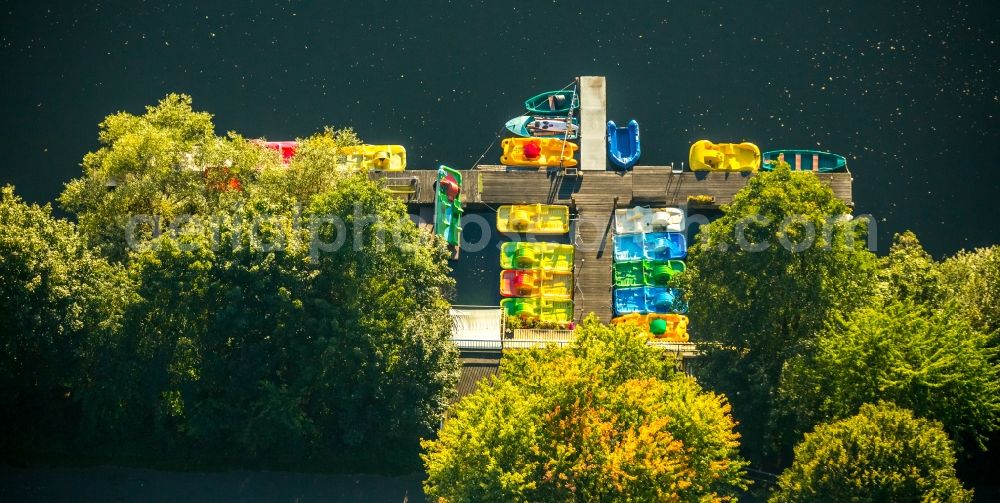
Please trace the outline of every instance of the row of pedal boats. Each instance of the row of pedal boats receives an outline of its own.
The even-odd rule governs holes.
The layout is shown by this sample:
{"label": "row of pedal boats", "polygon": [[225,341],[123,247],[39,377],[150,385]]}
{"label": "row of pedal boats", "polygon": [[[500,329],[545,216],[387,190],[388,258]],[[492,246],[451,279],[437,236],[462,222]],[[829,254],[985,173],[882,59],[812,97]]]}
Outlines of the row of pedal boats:
{"label": "row of pedal boats", "polygon": [[[508,121],[505,126],[509,131],[520,138],[507,138],[502,143],[501,163],[508,166],[573,167],[578,163],[574,157],[577,146],[569,141],[579,139],[579,119],[573,115],[580,103],[575,90],[546,91],[524,101],[525,113]],[[754,172],[759,169],[770,170],[782,163],[788,163],[790,169],[797,171],[832,172],[846,170],[847,159],[835,153],[806,149],[778,149],[762,152],[758,146],[750,142],[730,143],[718,143],[703,139],[692,143],[689,152],[689,164],[692,171]],[[638,161],[642,153],[639,123],[632,118],[625,126],[619,126],[612,120],[607,122],[606,138],[608,159],[619,169],[631,169]]]}

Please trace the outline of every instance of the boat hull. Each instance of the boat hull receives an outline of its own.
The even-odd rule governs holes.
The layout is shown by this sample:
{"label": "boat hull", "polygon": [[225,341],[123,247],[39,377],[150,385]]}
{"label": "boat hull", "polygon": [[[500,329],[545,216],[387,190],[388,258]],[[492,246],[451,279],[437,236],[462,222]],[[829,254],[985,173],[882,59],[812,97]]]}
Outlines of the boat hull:
{"label": "boat hull", "polygon": [[504,297],[534,297],[555,300],[571,300],[573,290],[573,273],[566,271],[546,271],[540,270],[505,270],[500,273],[500,294]]}
{"label": "boat hull", "polygon": [[641,153],[641,147],[638,122],[633,119],[629,121],[626,127],[617,127],[614,121],[608,121],[607,125],[608,139],[608,155],[613,164],[623,169],[631,169],[637,162]]}
{"label": "boat hull", "polygon": [[[500,160],[501,164],[509,166],[540,167],[573,167],[577,165],[577,161],[574,157],[578,146],[573,143],[554,138],[507,138],[501,141],[502,154]],[[534,156],[525,152],[525,147],[530,144],[534,144],[540,152]]]}
{"label": "boat hull", "polygon": [[[579,96],[573,91],[561,90],[544,92],[528,99],[524,102],[525,109],[531,113],[539,115],[567,115],[571,110],[579,107]],[[552,96],[555,106],[548,100]]]}
{"label": "boat hull", "polygon": [[511,133],[523,137],[534,137],[541,138],[545,137],[566,139],[573,140],[578,138],[579,125],[577,119],[573,118],[571,123],[568,118],[556,117],[535,117],[522,115],[514,118],[506,122],[505,126]]}
{"label": "boat hull", "polygon": [[341,148],[341,153],[346,157],[338,163],[338,168],[353,171],[390,171],[395,172],[404,171],[406,167],[406,149],[401,145],[373,145],[364,144]]}
{"label": "boat hull", "polygon": [[761,160],[761,152],[755,144],[747,142],[737,144],[733,143],[714,143],[708,140],[700,140],[692,144],[689,153],[689,163],[692,171],[717,171],[740,172],[754,172],[760,168]]}
{"label": "boat hull", "polygon": [[574,245],[540,242],[506,242],[501,246],[500,261],[502,269],[534,270],[539,269],[547,271],[573,272]]}
{"label": "boat hull", "polygon": [[810,171],[824,173],[842,171],[847,169],[847,161],[845,157],[834,153],[811,150],[782,149],[763,152],[762,157],[762,171],[772,171],[781,160],[788,163],[792,171]]}
{"label": "boat hull", "polygon": [[462,179],[461,173],[442,164],[438,170],[436,183],[434,232],[449,244],[455,247],[459,246],[461,230],[461,217],[463,212],[461,191]]}
{"label": "boat hull", "polygon": [[535,204],[533,205],[508,205],[500,206],[497,212],[497,230],[502,233],[523,233],[552,235],[565,234],[569,232],[569,207],[560,205],[553,205]]}

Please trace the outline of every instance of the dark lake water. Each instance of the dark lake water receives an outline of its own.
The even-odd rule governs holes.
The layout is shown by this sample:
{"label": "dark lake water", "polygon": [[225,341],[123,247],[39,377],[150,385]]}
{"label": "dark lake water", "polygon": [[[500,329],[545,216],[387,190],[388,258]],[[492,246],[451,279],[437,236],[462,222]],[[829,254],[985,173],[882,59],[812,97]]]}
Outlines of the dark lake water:
{"label": "dark lake water", "polygon": [[[660,2],[586,2],[230,2],[9,2],[4,4],[0,57],[4,75],[0,106],[4,118],[0,145],[9,157],[1,166],[0,183],[14,183],[28,200],[52,201],[66,180],[78,175],[82,154],[96,148],[97,125],[103,117],[120,109],[138,113],[170,91],[191,93],[198,108],[214,112],[218,131],[236,130],[248,136],[281,139],[304,136],[327,125],[355,127],[364,140],[406,145],[411,168],[432,168],[443,162],[461,169],[473,165],[507,119],[520,113],[521,101],[539,91],[562,87],[578,75],[607,75],[609,118],[621,123],[635,117],[642,126],[644,165],[686,160],[688,145],[696,139],[752,141],[764,148],[824,148],[847,155],[855,180],[857,210],[877,217],[882,251],[892,233],[913,228],[935,256],[1000,241],[997,162],[993,153],[1000,142],[998,65],[1000,26],[997,2],[767,2],[766,6],[736,2]],[[498,162],[495,147],[483,162]]]}

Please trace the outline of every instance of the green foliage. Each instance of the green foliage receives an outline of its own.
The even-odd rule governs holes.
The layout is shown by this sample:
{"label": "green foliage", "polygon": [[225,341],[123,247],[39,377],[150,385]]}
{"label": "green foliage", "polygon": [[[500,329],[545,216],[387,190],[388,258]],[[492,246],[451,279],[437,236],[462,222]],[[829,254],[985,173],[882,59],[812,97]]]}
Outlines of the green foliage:
{"label": "green foliage", "polygon": [[819,422],[843,418],[855,413],[862,404],[884,400],[912,410],[919,416],[940,421],[955,440],[977,441],[982,449],[987,433],[1000,428],[1000,369],[994,360],[996,350],[988,348],[986,336],[969,325],[956,309],[948,305],[930,312],[909,302],[895,302],[886,306],[865,308],[832,323],[818,338],[815,353],[791,359],[782,375],[780,402],[796,417],[797,433],[807,430]]}
{"label": "green foliage", "polygon": [[[424,237],[406,217],[405,206],[362,176],[353,176],[317,196],[301,217],[284,211],[282,205],[251,197],[213,227],[190,226],[177,235],[164,234],[133,256],[130,269],[139,286],[140,300],[129,310],[116,364],[103,377],[116,401],[96,400],[91,408],[91,425],[127,425],[133,433],[160,431],[162,443],[208,449],[208,457],[238,464],[245,459],[266,459],[270,464],[300,466],[306,462],[339,468],[398,468],[416,463],[417,439],[436,428],[457,379],[457,352],[450,340],[451,322],[443,295],[451,288],[443,246],[424,243]],[[310,232],[315,229],[324,243],[334,242],[332,219],[344,221],[347,240],[339,249],[319,249]],[[392,237],[379,245],[379,234]]]}
{"label": "green foliage", "polygon": [[505,354],[498,377],[455,405],[436,440],[423,441],[426,472],[425,490],[429,497],[450,501],[646,501],[661,500],[694,501],[731,499],[737,489],[746,488],[743,470],[746,464],[737,457],[738,439],[725,397],[701,390],[691,378],[673,373],[673,361],[659,350],[647,347],[645,336],[633,328],[608,328],[590,317],[577,330],[577,341],[569,348],[532,349]]}
{"label": "green foliage", "polygon": [[963,489],[955,474],[955,457],[948,440],[939,423],[914,417],[910,411],[887,404],[864,404],[855,416],[832,423],[820,425],[795,448],[794,462],[778,479],[779,488],[771,497],[770,502],[915,501],[966,502],[972,501],[972,491]]}
{"label": "green foliage", "polygon": [[343,147],[358,145],[360,141],[352,129],[335,130],[328,127],[322,132],[300,140],[296,153],[288,166],[278,166],[262,171],[259,182],[259,189],[267,194],[269,198],[281,198],[301,206],[307,205],[312,197],[334,187],[340,179],[351,174],[336,167],[344,161]]}
{"label": "green foliage", "polygon": [[880,259],[880,278],[886,300],[899,299],[930,306],[938,301],[941,295],[940,288],[941,275],[939,266],[920,244],[915,234],[910,231],[895,235],[888,256]]}
{"label": "green foliage", "polygon": [[962,251],[946,260],[940,265],[942,288],[946,297],[957,303],[962,313],[976,329],[996,336],[1000,331],[1000,246],[995,245],[990,247],[978,249],[971,252]]}
{"label": "green foliage", "polygon": [[149,239],[157,227],[164,228],[187,215],[211,213],[222,200],[231,198],[230,189],[239,187],[254,178],[257,169],[278,164],[275,154],[250,143],[232,132],[225,138],[215,137],[210,113],[193,111],[191,98],[185,95],[169,94],[155,106],[146,107],[146,114],[137,116],[123,111],[109,116],[101,123],[99,137],[102,147],[83,158],[83,177],[69,182],[59,200],[63,207],[77,216],[81,232],[91,246],[113,260],[120,261],[126,258],[128,247],[127,235],[131,233],[139,242]]}
{"label": "green foliage", "polygon": [[52,217],[50,206],[26,205],[9,185],[0,191],[0,410],[7,432],[0,443],[1,451],[6,453],[36,441],[35,433],[40,424],[58,420],[74,397],[73,392],[88,385],[86,378],[88,368],[102,358],[102,346],[105,340],[112,338],[121,322],[122,312],[130,297],[130,287],[122,270],[93,255],[87,250],[72,224]]}
{"label": "green foliage", "polygon": [[[814,174],[792,172],[779,166],[774,172],[756,174],[723,210],[724,216],[702,228],[703,239],[691,248],[687,271],[680,279],[689,301],[692,339],[708,343],[699,374],[713,389],[725,393],[732,402],[751,455],[758,458],[765,443],[767,423],[783,363],[790,357],[807,352],[812,339],[834,312],[848,312],[866,304],[872,296],[877,258],[864,248],[863,226],[831,225],[849,210]],[[797,246],[809,243],[809,226],[815,231],[812,246]]]}

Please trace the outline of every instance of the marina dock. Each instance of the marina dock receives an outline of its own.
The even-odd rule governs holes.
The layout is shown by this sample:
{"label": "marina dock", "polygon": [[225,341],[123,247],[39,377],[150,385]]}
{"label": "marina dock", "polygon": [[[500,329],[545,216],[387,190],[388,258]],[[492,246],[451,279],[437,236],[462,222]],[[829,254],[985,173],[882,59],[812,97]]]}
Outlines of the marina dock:
{"label": "marina dock", "polygon": [[[492,209],[504,204],[532,204],[536,203],[568,205],[573,213],[574,229],[572,238],[576,248],[574,259],[575,285],[574,299],[575,319],[579,320],[589,312],[594,312],[605,322],[610,321],[612,297],[611,287],[612,235],[614,209],[635,206],[672,206],[686,208],[689,213],[718,210],[721,205],[731,202],[734,195],[748,183],[753,174],[725,172],[674,172],[670,166],[636,166],[629,172],[597,171],[582,171],[570,176],[557,169],[523,169],[492,165],[481,165],[474,169],[463,171],[462,193],[465,207],[469,209]],[[433,205],[436,170],[410,170],[403,172],[371,171],[368,177],[382,181],[411,206],[412,213],[419,213],[421,209]],[[832,189],[836,197],[853,208],[851,172],[817,173],[818,178]],[[689,203],[689,196],[698,199]]]}

